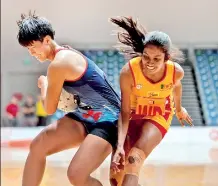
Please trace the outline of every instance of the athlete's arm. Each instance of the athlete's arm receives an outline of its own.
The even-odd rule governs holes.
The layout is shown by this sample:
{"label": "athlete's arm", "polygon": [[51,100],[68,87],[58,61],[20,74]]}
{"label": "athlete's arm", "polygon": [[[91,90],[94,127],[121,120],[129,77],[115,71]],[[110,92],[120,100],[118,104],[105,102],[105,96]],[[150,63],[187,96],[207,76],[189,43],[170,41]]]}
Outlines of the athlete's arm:
{"label": "athlete's arm", "polygon": [[183,108],[181,103],[182,97],[182,85],[181,80],[182,80],[184,76],[184,72],[182,68],[179,64],[175,63],[175,71],[174,88],[173,93],[174,99],[176,110],[176,115],[178,119],[182,126],[184,126],[184,124],[183,120],[187,122],[188,124],[192,126],[192,120],[185,108]]}
{"label": "athlete's arm", "polygon": [[119,169],[117,165],[119,165],[121,162],[124,166],[125,160],[124,143],[125,141],[129,125],[130,111],[130,104],[131,86],[132,80],[131,75],[128,64],[126,64],[121,71],[120,78],[121,98],[121,113],[118,122],[118,137],[117,148],[115,153],[113,157],[111,166],[112,170],[116,173]]}
{"label": "athlete's arm", "polygon": [[181,66],[177,63],[173,63],[175,64],[175,69],[174,84],[173,94],[176,110],[178,112],[180,112],[182,108],[181,102],[182,96],[182,85],[181,80],[183,79],[184,75],[184,71]]}
{"label": "athlete's arm", "polygon": [[64,52],[58,52],[61,54],[57,54],[54,61],[50,64],[48,69],[47,76],[48,83],[47,85],[42,92],[44,91],[45,92],[41,94],[44,99],[44,105],[46,112],[50,115],[56,112],[59,100],[60,95],[62,90],[63,84],[65,80],[73,81],[77,79],[84,73],[85,67],[84,63],[86,63],[83,58],[74,54],[68,52],[62,51]]}
{"label": "athlete's arm", "polygon": [[118,122],[118,146],[121,146],[121,148],[124,144],[128,129],[129,125],[130,114],[131,110],[130,105],[130,99],[132,84],[133,81],[131,73],[128,64],[126,64],[121,71],[120,78],[121,97],[121,121]]}

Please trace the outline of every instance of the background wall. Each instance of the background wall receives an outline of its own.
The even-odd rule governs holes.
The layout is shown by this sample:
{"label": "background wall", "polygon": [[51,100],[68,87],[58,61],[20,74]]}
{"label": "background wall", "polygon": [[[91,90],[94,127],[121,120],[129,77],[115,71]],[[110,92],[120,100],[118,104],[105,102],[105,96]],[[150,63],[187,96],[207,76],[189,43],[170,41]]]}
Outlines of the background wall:
{"label": "background wall", "polygon": [[[2,38],[1,42],[2,46],[1,56],[2,96],[2,107],[8,101],[14,84],[22,90],[27,84],[31,91],[34,89],[35,84],[28,84],[29,79],[33,79],[40,74],[45,73],[47,64],[42,65],[34,59],[30,57],[26,50],[19,45],[16,39],[17,29],[16,21],[19,20],[21,13],[26,13],[30,10],[35,10],[39,15],[47,17],[52,23],[56,31],[56,39],[62,43],[66,43],[78,48],[111,47],[116,41],[116,37],[111,35],[112,31],[117,28],[108,22],[108,18],[121,15],[132,16],[139,19],[140,23],[145,26],[149,30],[161,30],[168,33],[174,42],[180,44],[213,43],[218,43],[218,0],[189,0],[177,1],[173,0],[157,1],[153,1],[139,0],[135,1],[129,0],[112,0],[108,1],[104,0],[78,1],[74,0],[54,1],[49,0],[45,1],[41,0],[36,1],[22,0],[2,0],[1,24],[2,28],[1,33]],[[16,83],[12,81],[10,76],[16,76]],[[13,86],[9,84],[13,82]]]}

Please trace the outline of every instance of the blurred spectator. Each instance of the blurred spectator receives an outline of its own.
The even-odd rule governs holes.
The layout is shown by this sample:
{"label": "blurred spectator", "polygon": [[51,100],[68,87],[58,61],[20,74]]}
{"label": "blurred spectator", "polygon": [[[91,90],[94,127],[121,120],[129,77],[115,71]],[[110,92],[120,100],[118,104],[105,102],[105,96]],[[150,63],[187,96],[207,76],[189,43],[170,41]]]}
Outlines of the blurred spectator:
{"label": "blurred spectator", "polygon": [[26,126],[36,126],[36,122],[35,109],[35,103],[33,97],[30,95],[29,94],[26,98],[26,100],[24,102],[22,109],[24,122],[23,125]]}
{"label": "blurred spectator", "polygon": [[19,104],[18,106],[19,100],[16,96],[12,96],[10,103],[6,106],[6,114],[3,120],[3,125],[1,126],[5,126],[9,127],[13,126],[14,127],[18,125],[18,121],[17,118],[19,110]]}
{"label": "blurred spectator", "polygon": [[37,126],[46,126],[47,114],[44,108],[43,104],[41,100],[41,96],[39,94],[38,99],[38,100],[36,104],[36,115],[38,119],[36,127]]}

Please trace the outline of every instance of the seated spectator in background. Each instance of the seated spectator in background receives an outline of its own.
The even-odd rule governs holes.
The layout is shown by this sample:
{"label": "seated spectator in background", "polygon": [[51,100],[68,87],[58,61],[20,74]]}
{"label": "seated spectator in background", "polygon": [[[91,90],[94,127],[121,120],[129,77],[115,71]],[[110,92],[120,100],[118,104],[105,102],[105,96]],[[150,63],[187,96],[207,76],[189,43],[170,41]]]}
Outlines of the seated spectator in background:
{"label": "seated spectator in background", "polygon": [[6,114],[3,120],[3,122],[2,126],[8,127],[12,127],[13,125],[13,127],[18,126],[17,115],[18,117],[19,108],[19,104],[18,106],[19,100],[16,96],[12,96],[11,100],[8,105],[7,105],[5,110],[6,112]]}
{"label": "seated spectator in background", "polygon": [[36,127],[37,126],[46,126],[47,114],[44,108],[43,104],[41,100],[41,95],[38,95],[38,100],[36,104],[36,115],[38,119]]}
{"label": "seated spectator in background", "polygon": [[36,126],[37,118],[36,120],[35,109],[35,103],[32,96],[30,95],[29,94],[26,98],[26,100],[24,102],[22,109],[24,122],[23,125],[26,126]]}

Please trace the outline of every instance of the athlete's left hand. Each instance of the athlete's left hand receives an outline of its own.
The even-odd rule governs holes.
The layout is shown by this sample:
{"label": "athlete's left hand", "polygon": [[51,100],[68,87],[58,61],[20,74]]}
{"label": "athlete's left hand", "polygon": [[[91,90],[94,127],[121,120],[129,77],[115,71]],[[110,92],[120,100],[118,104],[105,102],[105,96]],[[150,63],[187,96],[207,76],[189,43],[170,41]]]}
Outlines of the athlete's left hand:
{"label": "athlete's left hand", "polygon": [[176,115],[180,123],[183,127],[185,126],[184,121],[186,122],[191,126],[193,126],[192,120],[193,121],[191,117],[189,115],[187,111],[183,106],[180,111],[176,111]]}

